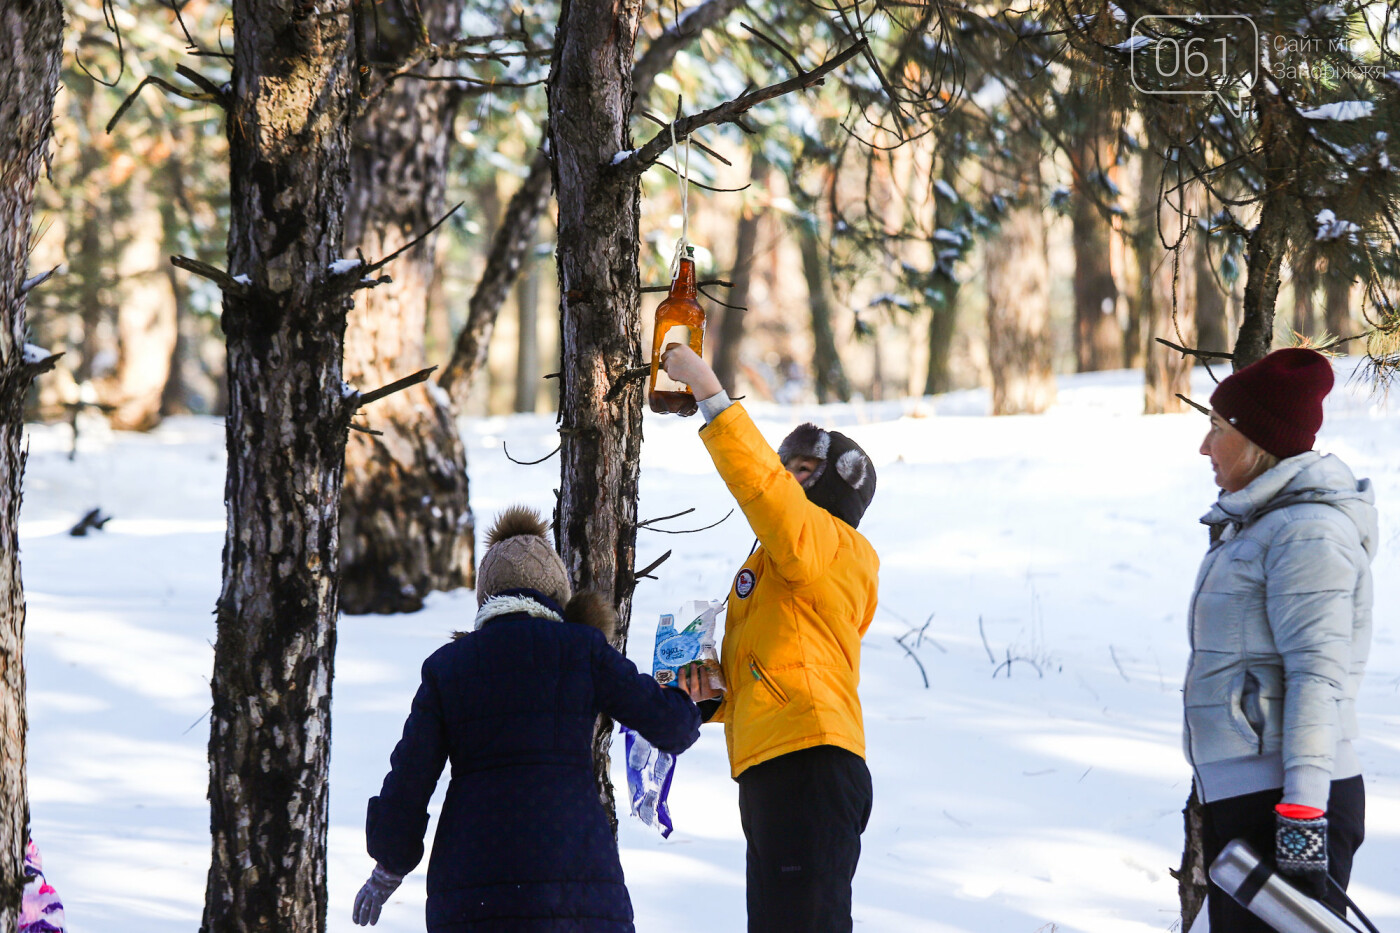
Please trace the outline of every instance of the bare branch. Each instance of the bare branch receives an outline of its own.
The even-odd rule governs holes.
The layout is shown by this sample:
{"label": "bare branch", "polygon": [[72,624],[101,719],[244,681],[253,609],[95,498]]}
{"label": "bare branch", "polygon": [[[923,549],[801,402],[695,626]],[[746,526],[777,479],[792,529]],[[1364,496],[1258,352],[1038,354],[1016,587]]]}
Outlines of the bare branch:
{"label": "bare branch", "polygon": [[724,122],[731,122],[757,105],[796,90],[806,89],[822,82],[827,75],[864,51],[868,46],[868,39],[863,39],[809,71],[803,71],[785,81],[749,92],[717,106],[678,120],[664,128],[645,144],[608,168],[612,171],[638,175],[657,160],[670,146],[673,134],[676,142],[686,138],[701,127]]}
{"label": "bare branch", "polygon": [[626,370],[614,380],[604,398],[608,402],[612,402],[618,397],[626,386],[633,382],[646,378],[650,375],[651,367],[649,363]]}
{"label": "bare branch", "polygon": [[45,272],[25,280],[21,285],[19,289],[19,296],[24,296],[34,289],[41,285],[57,273],[63,266],[60,264]]}
{"label": "bare branch", "polygon": [[237,279],[226,271],[201,261],[180,255],[171,256],[171,263],[176,267],[213,281],[225,292],[237,295],[246,294],[249,288],[248,284]]}
{"label": "bare branch", "polygon": [[[697,139],[692,139],[691,143],[697,148],[721,162],[727,166],[732,167],[732,162],[722,155]],[[665,120],[648,111],[639,111],[639,115],[655,123],[660,126],[665,127],[669,125]]]}
{"label": "bare branch", "polygon": [[[710,524],[696,528],[688,529],[666,529],[650,527],[649,523],[639,523],[637,527],[655,532],[669,534],[687,534],[696,533],[716,527],[732,516],[735,509],[731,508],[722,518]],[[676,515],[682,515],[694,510],[689,509]],[[660,521],[665,519],[658,518],[649,521]],[[678,516],[668,516],[665,518],[673,518]]]}
{"label": "bare branch", "polygon": [[358,267],[351,271],[361,278],[377,271],[385,266],[420,243],[430,235],[458,210],[463,206],[464,202],[459,202],[418,236],[382,259],[362,267]]}
{"label": "bare branch", "polygon": [[1194,356],[1203,360],[1215,359],[1232,360],[1234,354],[1211,351],[1206,351],[1183,347],[1159,337],[1154,339],[1158,342],[1186,356]]}
{"label": "bare branch", "polygon": [[1176,393],[1177,398],[1203,414],[1210,415],[1210,410],[1181,393]]}
{"label": "bare branch", "polygon": [[[702,281],[697,284],[697,288],[701,288],[709,286],[718,286],[728,288],[734,287],[732,282],[719,279],[710,279]],[[659,286],[646,286],[639,289],[640,293],[653,293],[668,292],[671,285],[661,285]]]}
{"label": "bare branch", "polygon": [[154,85],[180,98],[195,102],[207,102],[225,106],[226,102],[224,95],[218,92],[205,92],[195,93],[182,88],[154,75],[147,75],[123,101],[105,127],[106,132],[110,134],[121,118],[132,105],[143,89],[149,85]]}
{"label": "bare branch", "polygon": [[802,73],[804,70],[797,58],[775,40],[746,23],[740,23],[742,28],[776,51],[785,58],[797,73]]}
{"label": "bare branch", "polygon": [[[692,178],[687,178],[689,184],[707,191],[719,193],[736,193],[744,191],[751,186],[750,182],[738,188],[724,188],[707,185]],[[656,164],[665,169],[673,174],[677,174],[675,168],[665,162],[657,162]]]}
{"label": "bare branch", "polygon": [[672,552],[668,550],[657,559],[638,572],[633,575],[634,583],[646,578],[657,579],[650,574],[671,556]]}
{"label": "bare branch", "polygon": [[64,350],[56,353],[45,351],[49,354],[44,358],[25,363],[24,367],[28,378],[32,379],[55,368],[59,359],[65,355]]}
{"label": "bare branch", "polygon": [[507,444],[503,441],[502,446],[505,456],[513,463],[520,465],[535,465],[545,462],[560,452],[562,448],[562,444],[558,445],[554,450],[542,457],[536,460],[526,461],[519,460],[510,455]]}
{"label": "bare branch", "polygon": [[355,424],[353,422],[349,424],[349,428],[352,430],[374,436],[383,436],[385,432],[372,429]]}
{"label": "bare branch", "polygon": [[426,381],[437,366],[432,366],[409,375],[370,392],[357,395],[354,407],[357,409],[390,395]]}
{"label": "bare branch", "polygon": [[636,527],[639,529],[647,527],[655,523],[683,516],[694,512],[696,508],[692,507],[677,513],[645,520],[638,522]]}

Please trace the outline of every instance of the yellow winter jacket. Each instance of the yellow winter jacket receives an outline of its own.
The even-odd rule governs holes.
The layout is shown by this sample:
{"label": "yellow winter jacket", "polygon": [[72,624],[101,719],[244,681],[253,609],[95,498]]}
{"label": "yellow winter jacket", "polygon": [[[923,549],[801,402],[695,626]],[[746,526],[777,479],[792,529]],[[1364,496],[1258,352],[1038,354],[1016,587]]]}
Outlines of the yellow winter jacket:
{"label": "yellow winter jacket", "polygon": [[718,469],[760,541],[737,575],[729,596],[720,660],[728,690],[712,721],[724,721],[732,776],[736,779],[746,768],[784,754],[817,745],[835,745],[864,757],[865,745],[862,713],[858,693],[861,638],[870,625],[877,602],[878,556],[861,533],[807,499],[804,489],[784,467],[742,406],[735,402],[701,430],[701,437]]}

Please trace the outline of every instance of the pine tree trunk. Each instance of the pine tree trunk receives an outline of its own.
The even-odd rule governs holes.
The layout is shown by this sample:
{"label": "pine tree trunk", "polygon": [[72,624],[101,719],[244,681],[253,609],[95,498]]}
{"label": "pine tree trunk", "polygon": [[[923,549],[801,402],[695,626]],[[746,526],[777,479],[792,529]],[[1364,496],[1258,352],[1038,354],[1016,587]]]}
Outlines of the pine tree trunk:
{"label": "pine tree trunk", "polygon": [[833,310],[826,264],[822,256],[820,240],[815,225],[804,220],[798,220],[797,232],[808,293],[814,346],[812,367],[817,399],[823,403],[834,400],[849,402],[851,390],[837,349],[832,322]]}
{"label": "pine tree trunk", "polygon": [[736,395],[740,348],[744,331],[744,321],[748,303],[759,229],[764,213],[755,198],[765,196],[770,165],[763,153],[755,147],[750,164],[750,192],[756,192],[755,197],[746,197],[736,230],[735,253],[730,279],[733,284],[728,293],[728,307],[723,308],[713,357],[715,373],[721,385],[732,395]]}
{"label": "pine tree trunk", "polygon": [[1112,262],[1112,229],[1099,210],[1095,198],[1104,196],[1104,186],[1093,184],[1083,176],[1089,173],[1104,173],[1112,163],[1111,139],[1106,141],[1102,136],[1088,136],[1082,144],[1076,160],[1081,169],[1075,173],[1075,194],[1072,205],[1072,238],[1075,260],[1073,283],[1076,316],[1075,345],[1077,371],[1084,372],[1116,369],[1122,367],[1123,331],[1118,318],[1119,288],[1114,276]]}
{"label": "pine tree trunk", "polygon": [[1309,264],[1300,268],[1295,266],[1292,271],[1293,301],[1292,330],[1301,337],[1310,338],[1316,334],[1317,320],[1314,296],[1317,284],[1315,269]]}
{"label": "pine tree trunk", "polygon": [[448,393],[454,410],[460,412],[464,409],[475,374],[484,366],[498,312],[516,279],[528,251],[534,245],[539,218],[549,202],[552,164],[542,148],[536,154],[526,178],[510,199],[500,226],[495,230],[483,275],[469,301],[467,321],[458,335],[452,356],[439,379],[439,385]]}
{"label": "pine tree trunk", "polygon": [[24,403],[33,378],[41,368],[25,359],[27,266],[35,189],[52,133],[52,102],[57,91],[62,47],[63,11],[58,0],[33,0],[18,3],[0,0],[0,153],[0,286],[0,930],[11,931],[17,927],[25,881],[24,854],[29,828],[26,764],[26,687],[24,661],[25,600],[19,558],[18,527],[26,453],[23,438]]}
{"label": "pine tree trunk", "polygon": [[[1325,327],[1328,334],[1335,338],[1345,338],[1353,336],[1353,328],[1351,310],[1352,283],[1350,278],[1328,272],[1324,281],[1324,305]],[[1336,352],[1348,353],[1350,344],[1342,344],[1336,348]]]}
{"label": "pine tree trunk", "polygon": [[228,130],[231,192],[229,273],[248,276],[248,286],[225,288],[223,322],[228,351],[227,526],[217,624],[209,752],[212,847],[202,933],[322,933],[326,925],[326,850],[331,694],[337,603],[338,523],[346,437],[354,398],[343,391],[342,364],[346,314],[358,273],[335,275],[327,267],[341,256],[344,206],[348,193],[354,70],[350,0],[324,0],[314,8],[264,0],[233,0],[234,81],[229,98]]}
{"label": "pine tree trunk", "polygon": [[1197,349],[1214,352],[1229,352],[1227,297],[1218,281],[1209,250],[1208,239],[1205,235],[1193,235],[1196,285],[1196,303]]}
{"label": "pine tree trunk", "polygon": [[[600,591],[617,607],[620,619],[613,645],[625,647],[633,592],[643,388],[640,382],[630,382],[612,400],[607,397],[614,381],[643,360],[639,308],[639,185],[636,177],[610,170],[614,153],[632,148],[629,121],[632,98],[631,68],[641,0],[563,0],[548,83],[550,140],[559,213],[557,258],[561,307],[562,367],[560,381],[561,486],[555,522],[560,551],[575,589]],[[595,772],[606,809],[615,812],[608,768],[612,723],[603,719],[595,735]]]}
{"label": "pine tree trunk", "polygon": [[119,246],[117,261],[116,304],[118,359],[114,377],[107,393],[116,407],[110,418],[113,428],[148,431],[160,423],[162,394],[169,377],[172,357],[177,340],[177,313],[169,266],[163,215],[151,185],[153,179],[145,169],[138,169],[127,183],[128,203],[116,235]]}
{"label": "pine tree trunk", "polygon": [[[992,378],[992,415],[1042,413],[1054,403],[1056,397],[1049,301],[1049,269],[1045,226],[1038,185],[1026,185],[1015,206],[1010,207],[985,247],[989,335],[988,351]],[[990,175],[988,182],[995,182],[999,176]],[[1020,166],[1023,172],[1033,161]]]}
{"label": "pine tree trunk", "polygon": [[536,410],[541,375],[539,368],[539,348],[537,328],[539,314],[540,266],[538,259],[527,250],[524,272],[517,286],[516,293],[518,332],[514,410],[519,413],[532,413]]}
{"label": "pine tree trunk", "polygon": [[[1147,282],[1150,290],[1142,299],[1147,312],[1144,378],[1144,414],[1178,413],[1185,408],[1178,394],[1190,396],[1190,373],[1196,360],[1158,343],[1157,337],[1185,347],[1195,347],[1196,268],[1195,241],[1200,233],[1191,221],[1182,221],[1175,207],[1165,204],[1149,220],[1152,249],[1146,254],[1153,263]],[[1183,204],[1193,215],[1198,212],[1201,196],[1198,186],[1194,185],[1171,198],[1173,203]],[[1174,243],[1182,236],[1183,226],[1188,232],[1175,250],[1169,253],[1160,247],[1158,219],[1169,242]],[[1168,181],[1169,186],[1177,187],[1177,180],[1174,171]]]}
{"label": "pine tree trunk", "polygon": [[[382,435],[353,432],[346,447],[345,484],[340,519],[341,610],[351,614],[418,611],[428,593],[472,585],[475,526],[469,504],[466,452],[445,396],[422,384],[366,407],[363,420]],[[345,218],[345,255],[375,259],[393,253],[428,229],[444,212],[451,130],[461,94],[446,83],[400,79],[375,100],[357,122],[351,165],[351,183]],[[430,236],[385,267],[393,282],[357,292],[345,339],[345,380],[359,389],[373,389],[424,368],[427,313],[435,272],[435,235]],[[426,28],[434,41],[450,41],[458,27],[465,3],[452,0],[422,8],[431,18]],[[391,58],[395,37],[388,34],[388,22],[412,23],[408,12],[392,3],[383,5],[377,58]],[[431,70],[446,74],[452,66],[444,61]]]}
{"label": "pine tree trunk", "polygon": [[1246,249],[1246,275],[1242,320],[1233,351],[1233,367],[1238,370],[1264,357],[1272,350],[1274,321],[1282,262],[1289,240],[1289,221],[1294,195],[1288,189],[1288,178],[1296,170],[1293,153],[1296,149],[1291,127],[1298,122],[1291,112],[1292,105],[1271,94],[1259,96],[1261,136],[1259,147],[1264,156],[1263,187],[1266,193],[1261,204],[1258,221],[1249,236]]}
{"label": "pine tree trunk", "polygon": [[[940,251],[948,248],[935,240],[931,245],[935,260],[931,275],[933,288],[938,292],[930,299],[931,311],[928,332],[928,366],[924,389],[924,395],[940,394],[951,390],[952,386],[949,364],[952,342],[956,327],[960,283],[956,275],[954,255],[940,256]],[[935,230],[950,229],[956,224],[956,207],[943,197],[935,195]],[[958,167],[953,159],[941,159],[941,178],[950,188],[958,182]]]}

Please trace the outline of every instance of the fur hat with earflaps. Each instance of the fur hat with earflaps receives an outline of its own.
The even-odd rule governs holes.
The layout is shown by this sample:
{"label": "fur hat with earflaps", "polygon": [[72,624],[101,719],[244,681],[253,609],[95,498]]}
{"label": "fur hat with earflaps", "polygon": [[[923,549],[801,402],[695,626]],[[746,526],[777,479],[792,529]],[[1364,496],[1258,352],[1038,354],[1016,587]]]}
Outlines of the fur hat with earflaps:
{"label": "fur hat with earflaps", "polygon": [[479,607],[492,597],[515,590],[534,590],[563,608],[563,621],[588,625],[599,630],[611,642],[619,619],[615,610],[602,595],[590,591],[573,595],[564,563],[549,541],[549,525],[536,510],[517,505],[502,512],[485,538],[486,550],[477,570],[477,597]]}
{"label": "fur hat with earflaps", "polygon": [[825,430],[811,423],[805,423],[793,430],[779,446],[778,456],[785,465],[794,457],[802,456],[820,460],[820,464],[804,483],[808,499],[854,527],[858,527],[861,518],[873,499],[876,487],[876,473],[870,458],[856,442],[839,432]]}

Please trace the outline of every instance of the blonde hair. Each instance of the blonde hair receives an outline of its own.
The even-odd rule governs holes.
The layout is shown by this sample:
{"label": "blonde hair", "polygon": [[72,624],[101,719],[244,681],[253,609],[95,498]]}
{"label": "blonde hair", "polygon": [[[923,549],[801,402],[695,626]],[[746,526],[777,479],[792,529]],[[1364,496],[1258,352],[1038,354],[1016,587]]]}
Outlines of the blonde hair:
{"label": "blonde hair", "polygon": [[1246,440],[1254,450],[1255,460],[1249,471],[1249,480],[1251,481],[1276,466],[1280,462],[1280,458],[1264,449],[1255,442],[1246,437]]}

